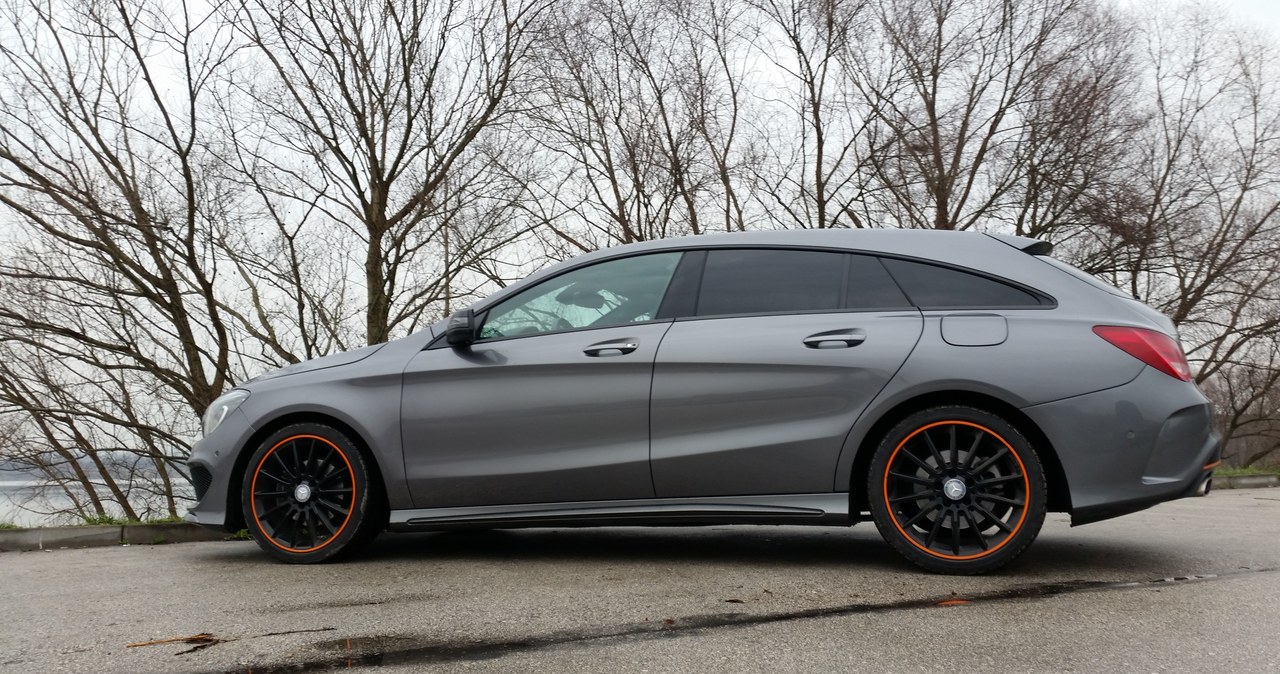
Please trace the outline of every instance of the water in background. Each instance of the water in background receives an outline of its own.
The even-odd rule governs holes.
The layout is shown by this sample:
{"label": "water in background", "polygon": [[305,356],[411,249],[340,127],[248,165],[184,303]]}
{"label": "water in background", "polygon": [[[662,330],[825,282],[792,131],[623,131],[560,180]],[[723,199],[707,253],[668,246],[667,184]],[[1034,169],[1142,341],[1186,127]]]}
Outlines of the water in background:
{"label": "water in background", "polygon": [[[39,490],[40,482],[22,474],[0,473],[0,523],[8,523],[23,527],[30,527],[74,523],[63,520],[67,518],[47,515],[32,510],[48,512],[57,509],[47,507],[51,505],[66,507],[71,503],[64,495],[60,501],[46,505],[49,500],[49,490]],[[31,509],[22,508],[24,504]]]}
{"label": "water in background", "polygon": [[[57,512],[72,508],[72,500],[58,489],[41,489],[42,482],[32,475],[24,473],[0,470],[0,523],[8,523],[23,527],[71,525],[83,523],[75,515]],[[178,514],[185,513],[185,507],[179,505]],[[112,516],[121,516],[120,512],[111,512]],[[162,516],[164,512],[158,512],[155,516]],[[140,517],[147,517],[139,510]]]}

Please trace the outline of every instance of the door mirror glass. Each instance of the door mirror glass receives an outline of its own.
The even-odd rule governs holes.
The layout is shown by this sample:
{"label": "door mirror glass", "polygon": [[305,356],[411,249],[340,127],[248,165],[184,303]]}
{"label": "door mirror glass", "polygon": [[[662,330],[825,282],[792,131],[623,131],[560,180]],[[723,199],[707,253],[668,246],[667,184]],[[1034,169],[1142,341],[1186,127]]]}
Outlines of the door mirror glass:
{"label": "door mirror glass", "polygon": [[474,321],[474,312],[470,309],[465,309],[450,316],[446,330],[446,341],[450,346],[463,347],[470,345],[474,340],[475,336]]}

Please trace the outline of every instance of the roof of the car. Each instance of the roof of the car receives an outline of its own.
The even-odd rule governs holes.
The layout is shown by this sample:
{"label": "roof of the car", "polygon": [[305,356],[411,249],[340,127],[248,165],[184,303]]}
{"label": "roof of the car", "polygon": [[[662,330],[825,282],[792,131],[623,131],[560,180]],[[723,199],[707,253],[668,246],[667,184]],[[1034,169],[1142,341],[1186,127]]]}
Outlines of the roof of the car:
{"label": "roof of the car", "polygon": [[1031,247],[1036,254],[1047,253],[1048,242],[1015,236],[967,231],[887,228],[841,229],[804,229],[734,232],[678,237],[628,244],[599,251],[608,256],[635,251],[674,248],[751,246],[827,246],[881,252],[897,252],[904,246],[910,246],[927,257],[928,251],[918,250],[923,247],[946,247],[962,242],[989,244],[991,238],[1024,251]]}
{"label": "roof of the car", "polygon": [[636,252],[675,248],[715,248],[747,246],[827,247],[925,257],[947,257],[947,251],[956,252],[956,248],[967,249],[991,249],[992,240],[1042,256],[1050,250],[1050,244],[1038,240],[1002,234],[986,234],[975,231],[963,231],[928,229],[787,229],[763,231],[733,231],[733,233],[707,234],[627,244],[590,253],[591,257],[612,257]]}

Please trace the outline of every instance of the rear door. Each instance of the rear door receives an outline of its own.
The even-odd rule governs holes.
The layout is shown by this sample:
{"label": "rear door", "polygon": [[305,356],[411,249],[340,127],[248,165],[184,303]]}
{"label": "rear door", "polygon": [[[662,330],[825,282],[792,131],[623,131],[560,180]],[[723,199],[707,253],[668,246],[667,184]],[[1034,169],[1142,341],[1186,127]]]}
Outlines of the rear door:
{"label": "rear door", "polygon": [[901,366],[920,337],[923,320],[875,257],[828,251],[754,248],[709,250],[690,317],[676,321],[662,341],[656,357],[651,406],[651,464],[657,497],[831,492],[841,444],[858,416]]}

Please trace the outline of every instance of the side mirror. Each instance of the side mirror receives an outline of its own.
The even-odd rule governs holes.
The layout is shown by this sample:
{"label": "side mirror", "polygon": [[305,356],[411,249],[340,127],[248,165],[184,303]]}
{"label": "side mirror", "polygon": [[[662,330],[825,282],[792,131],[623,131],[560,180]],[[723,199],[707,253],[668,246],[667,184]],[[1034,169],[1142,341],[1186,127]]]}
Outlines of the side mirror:
{"label": "side mirror", "polygon": [[470,309],[464,309],[450,316],[446,330],[446,342],[452,347],[466,347],[473,343],[475,338],[474,312]]}

